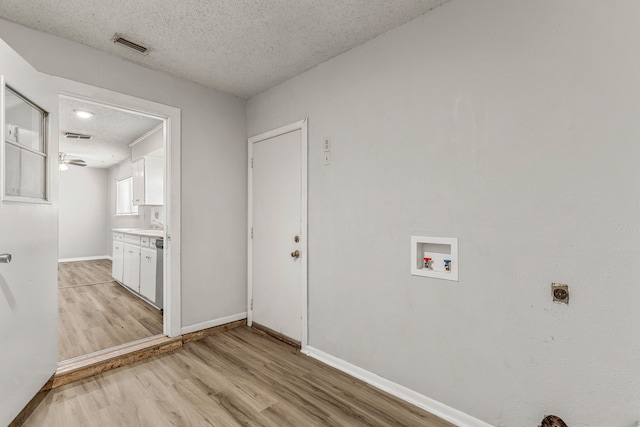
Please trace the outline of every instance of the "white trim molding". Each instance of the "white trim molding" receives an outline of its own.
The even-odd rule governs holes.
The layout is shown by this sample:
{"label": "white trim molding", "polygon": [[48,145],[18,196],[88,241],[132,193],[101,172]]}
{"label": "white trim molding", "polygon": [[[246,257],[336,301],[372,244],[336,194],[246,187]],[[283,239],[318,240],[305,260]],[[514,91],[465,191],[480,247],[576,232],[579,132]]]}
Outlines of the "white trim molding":
{"label": "white trim molding", "polygon": [[111,261],[112,257],[108,255],[104,255],[102,256],[98,256],[80,257],[70,258],[58,259],[58,262],[70,262],[85,261],[98,260],[107,259]]}
{"label": "white trim molding", "polygon": [[128,144],[129,148],[134,146],[146,138],[159,130],[164,128],[164,123],[161,123],[138,138],[134,141]]}
{"label": "white trim molding", "polygon": [[184,327],[180,330],[182,335],[218,326],[237,321],[247,319],[247,312],[242,312],[236,314],[192,325]]}
{"label": "white trim molding", "polygon": [[429,412],[460,427],[495,427],[487,423],[412,390],[408,388],[393,382],[343,360],[308,345],[301,350],[302,353],[348,374],[392,395]]}

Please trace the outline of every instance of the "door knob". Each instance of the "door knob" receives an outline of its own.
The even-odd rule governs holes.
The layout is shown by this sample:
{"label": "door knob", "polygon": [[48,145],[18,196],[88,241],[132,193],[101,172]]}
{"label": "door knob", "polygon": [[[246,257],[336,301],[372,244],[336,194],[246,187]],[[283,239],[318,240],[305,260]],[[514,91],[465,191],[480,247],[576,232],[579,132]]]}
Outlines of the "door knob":
{"label": "door knob", "polygon": [[300,252],[299,250],[295,250],[295,251],[291,253],[291,257],[295,259],[298,259],[300,256]]}
{"label": "door knob", "polygon": [[4,254],[1,254],[0,257],[0,263],[10,263],[12,259],[12,255],[8,253]]}

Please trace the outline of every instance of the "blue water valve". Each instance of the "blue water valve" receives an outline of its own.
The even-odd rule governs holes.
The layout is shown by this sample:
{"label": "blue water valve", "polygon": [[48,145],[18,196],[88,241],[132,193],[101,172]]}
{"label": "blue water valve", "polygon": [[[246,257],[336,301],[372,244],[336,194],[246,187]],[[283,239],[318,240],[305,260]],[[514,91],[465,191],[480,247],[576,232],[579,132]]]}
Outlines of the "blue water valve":
{"label": "blue water valve", "polygon": [[449,260],[445,259],[444,262],[445,266],[445,270],[447,271],[451,271],[451,260]]}

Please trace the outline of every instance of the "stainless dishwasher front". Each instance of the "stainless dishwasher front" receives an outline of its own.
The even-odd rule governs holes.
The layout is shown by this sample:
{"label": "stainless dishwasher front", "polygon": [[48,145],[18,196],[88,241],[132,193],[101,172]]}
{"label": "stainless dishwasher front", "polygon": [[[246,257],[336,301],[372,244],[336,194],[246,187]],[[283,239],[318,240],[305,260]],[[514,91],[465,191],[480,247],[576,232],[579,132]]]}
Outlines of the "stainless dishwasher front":
{"label": "stainless dishwasher front", "polygon": [[164,281],[164,273],[163,264],[164,260],[163,253],[164,245],[163,238],[156,238],[154,244],[157,252],[156,275],[156,299],[155,299],[157,307],[163,309]]}

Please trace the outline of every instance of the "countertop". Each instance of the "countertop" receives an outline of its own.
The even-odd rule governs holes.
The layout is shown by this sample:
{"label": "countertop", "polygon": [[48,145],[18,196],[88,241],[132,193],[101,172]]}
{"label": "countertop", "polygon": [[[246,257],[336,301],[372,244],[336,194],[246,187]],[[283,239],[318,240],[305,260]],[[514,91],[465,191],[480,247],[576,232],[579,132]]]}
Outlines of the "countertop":
{"label": "countertop", "polygon": [[164,230],[158,229],[148,229],[126,228],[117,228],[111,230],[114,232],[143,236],[158,237],[156,238],[163,237]]}

